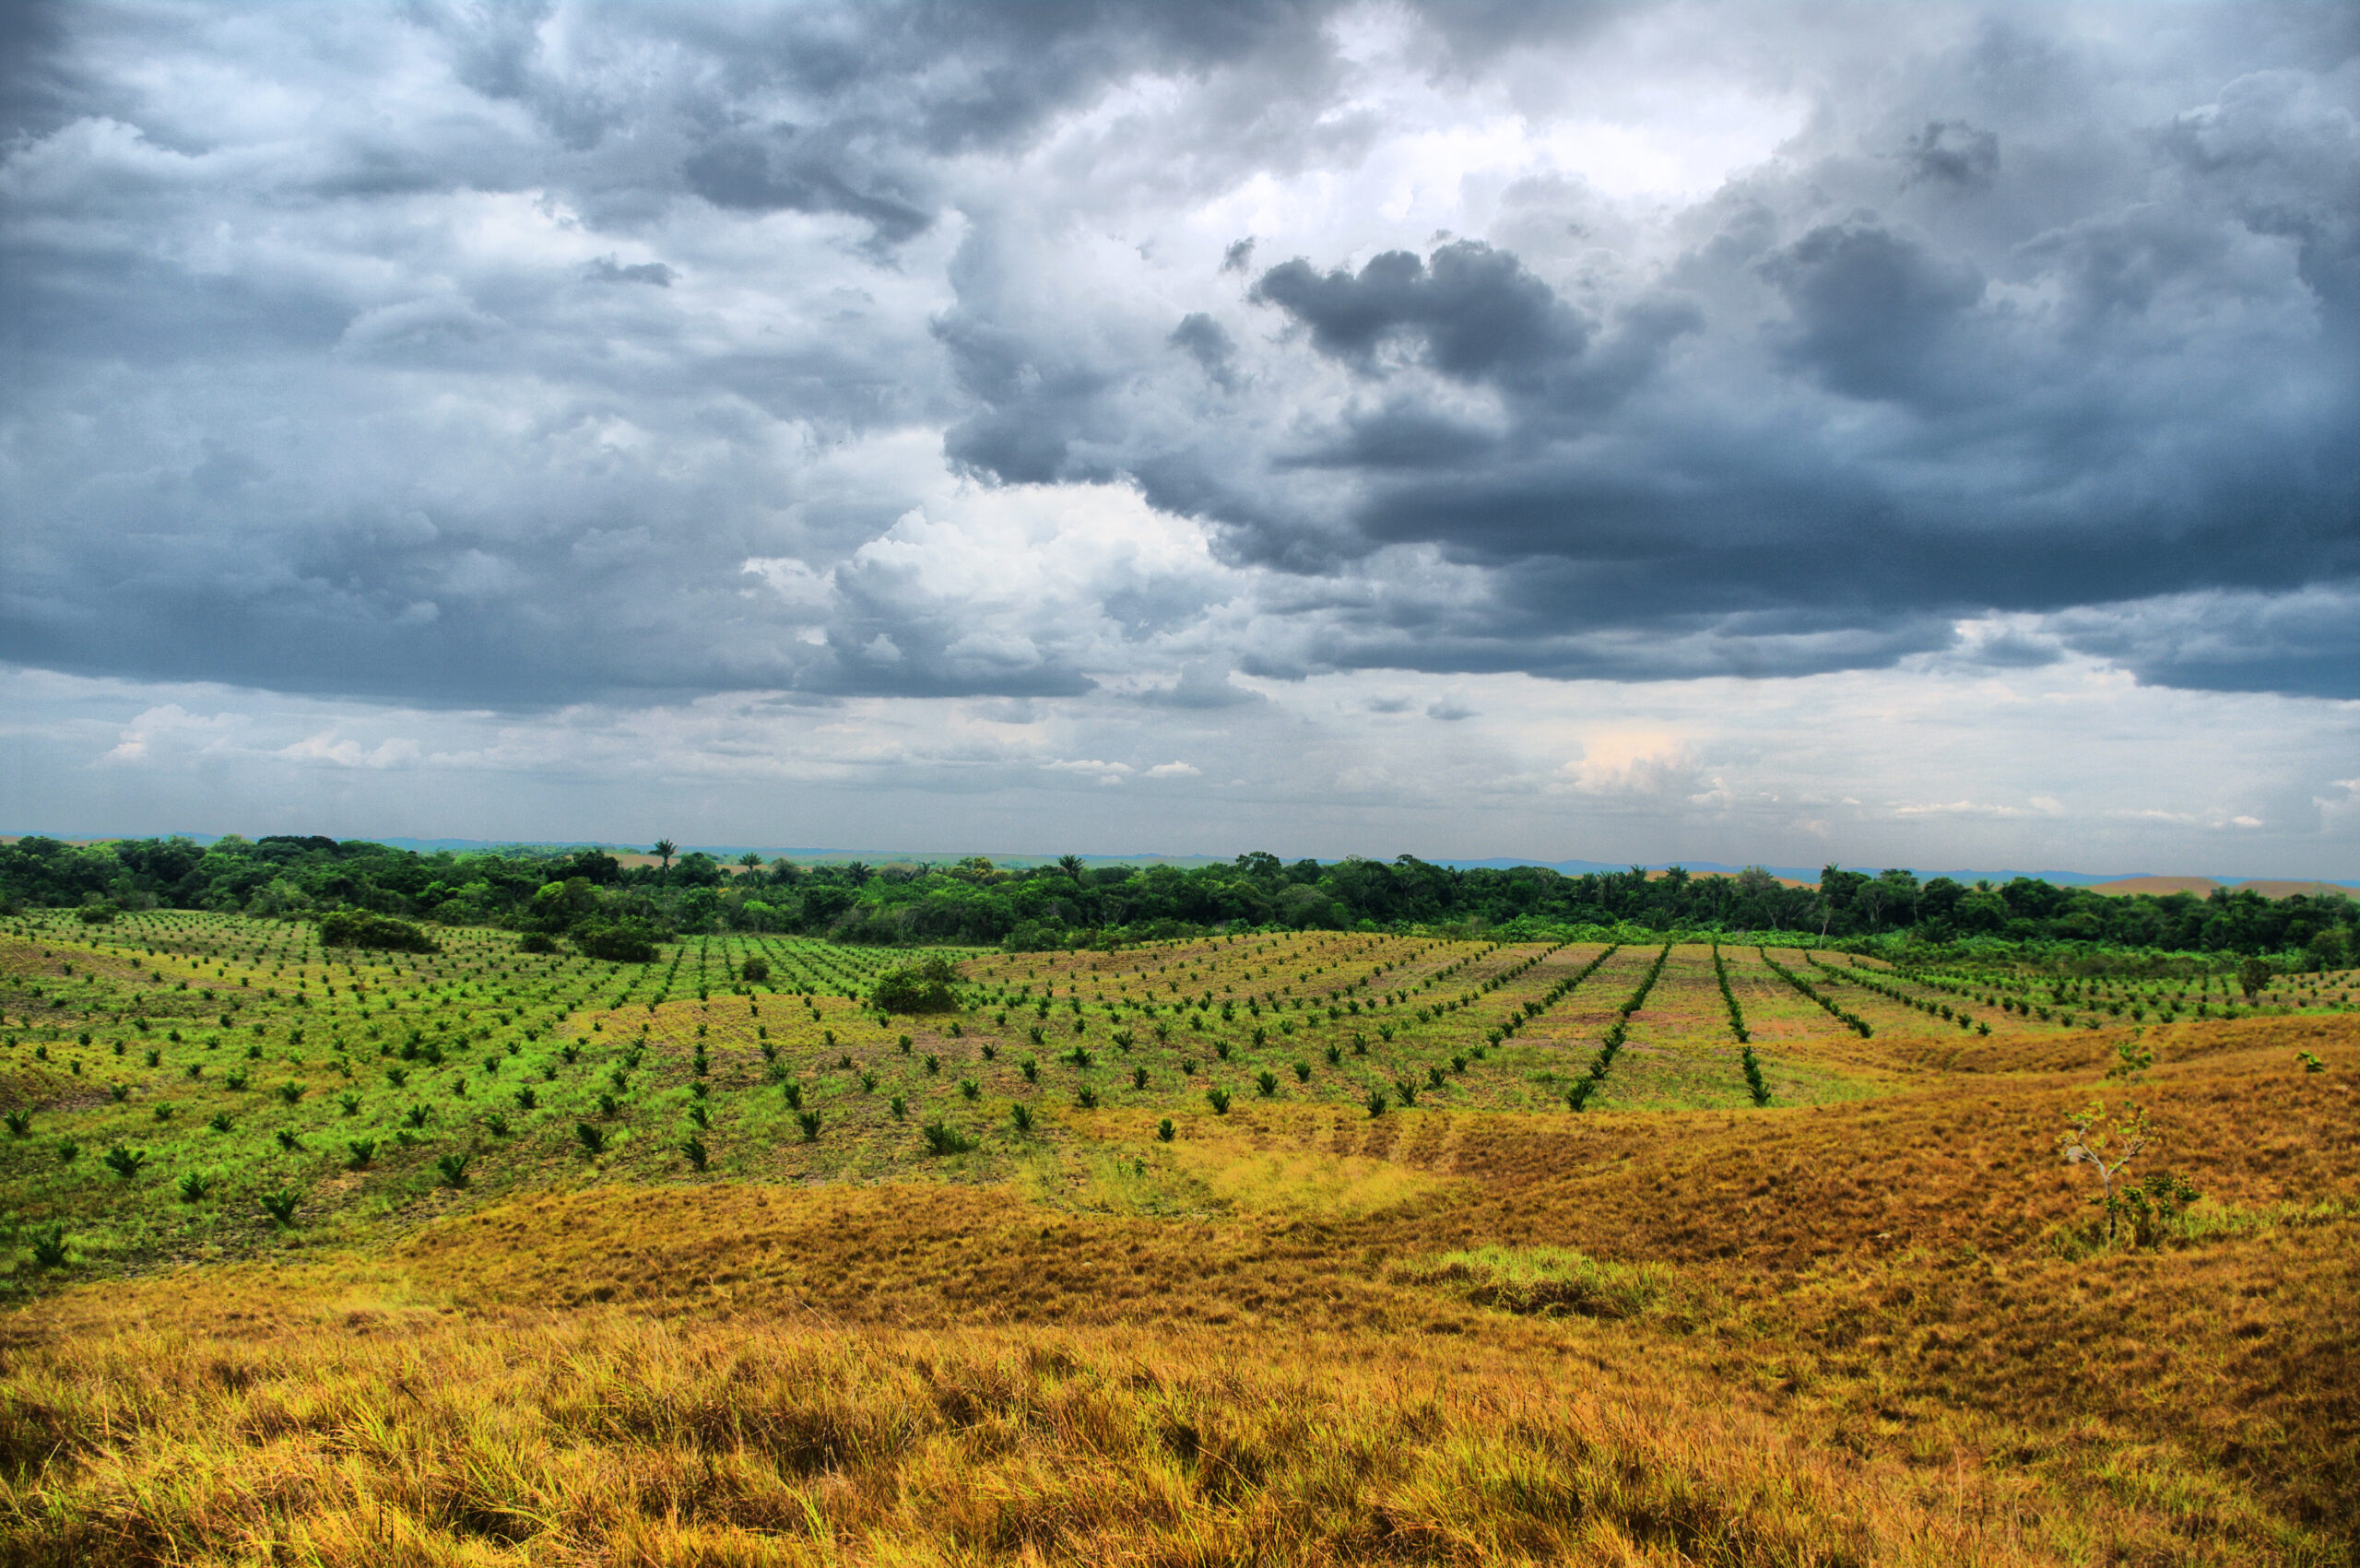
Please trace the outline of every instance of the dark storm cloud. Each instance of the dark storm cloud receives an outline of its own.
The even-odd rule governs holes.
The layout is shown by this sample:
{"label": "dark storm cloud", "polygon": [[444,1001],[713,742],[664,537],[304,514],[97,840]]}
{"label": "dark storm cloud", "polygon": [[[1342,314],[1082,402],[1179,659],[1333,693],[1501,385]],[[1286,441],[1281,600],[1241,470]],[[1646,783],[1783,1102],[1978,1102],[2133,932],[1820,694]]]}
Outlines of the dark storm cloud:
{"label": "dark storm cloud", "polygon": [[[1687,206],[1619,206],[1571,179],[1510,184],[1493,233],[1437,241],[1357,212],[1311,240],[1227,208],[1184,276],[1158,259],[1255,181],[1354,180],[1389,127],[1348,90],[1334,6],[1093,4],[756,6],[7,7],[0,20],[0,336],[11,371],[0,392],[0,656],[48,667],[458,702],[561,702],[615,690],[1069,695],[1092,684],[1064,623],[1102,615],[1171,671],[1212,637],[1203,594],[1131,584],[979,621],[924,573],[855,560],[914,504],[912,452],[986,485],[1114,483],[1210,528],[1253,631],[1146,701],[1196,707],[1248,700],[1223,675],[1374,666],[1639,678],[1868,666],[1952,645],[1954,621],[2000,611],[2054,623],[1965,655],[2024,666],[2071,647],[2170,684],[2360,696],[2360,25],[2345,8],[2189,7],[2140,51],[2036,13],[1868,12],[1895,42],[1866,51],[1832,13],[1729,13],[1729,49],[1813,111],[1784,149]],[[1404,59],[1420,92],[1539,89],[1630,7],[1430,6]]]}

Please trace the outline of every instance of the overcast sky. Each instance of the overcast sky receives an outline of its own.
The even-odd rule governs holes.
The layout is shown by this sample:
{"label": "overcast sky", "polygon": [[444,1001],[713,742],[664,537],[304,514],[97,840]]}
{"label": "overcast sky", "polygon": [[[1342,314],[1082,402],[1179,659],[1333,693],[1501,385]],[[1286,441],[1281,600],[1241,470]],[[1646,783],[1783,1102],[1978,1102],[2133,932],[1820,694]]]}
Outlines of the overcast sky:
{"label": "overcast sky", "polygon": [[13,6],[0,19],[0,831],[276,831],[990,850],[1823,862],[2360,877],[2360,18],[2354,6],[1106,4]]}

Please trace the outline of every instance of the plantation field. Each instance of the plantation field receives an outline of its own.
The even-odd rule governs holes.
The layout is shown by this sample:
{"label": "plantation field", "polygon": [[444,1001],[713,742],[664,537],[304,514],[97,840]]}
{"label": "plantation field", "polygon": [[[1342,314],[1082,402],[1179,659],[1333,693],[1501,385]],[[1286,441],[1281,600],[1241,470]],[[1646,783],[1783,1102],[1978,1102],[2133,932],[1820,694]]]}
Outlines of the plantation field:
{"label": "plantation field", "polygon": [[[1515,946],[1363,933],[1237,936],[1101,952],[959,954],[961,1011],[884,1016],[865,1000],[899,955],[785,937],[690,937],[648,966],[522,953],[513,932],[438,930],[439,955],[320,949],[311,926],[154,913],[93,927],[53,914],[0,926],[0,1176],[10,1307],[0,1331],[0,1555],[11,1562],[2354,1562],[2360,1540],[2360,1366],[2348,1320],[2360,1272],[2360,1038],[2348,974],[2283,976],[2251,1003],[2221,977],[1925,971],[1777,945]],[[2098,1245],[2091,1175],[2056,1154],[2068,1114],[2130,1093],[2149,1109],[2156,1144],[2130,1172],[2172,1171],[2202,1195],[2148,1247]],[[2126,1043],[2153,1065],[2109,1080]]]}

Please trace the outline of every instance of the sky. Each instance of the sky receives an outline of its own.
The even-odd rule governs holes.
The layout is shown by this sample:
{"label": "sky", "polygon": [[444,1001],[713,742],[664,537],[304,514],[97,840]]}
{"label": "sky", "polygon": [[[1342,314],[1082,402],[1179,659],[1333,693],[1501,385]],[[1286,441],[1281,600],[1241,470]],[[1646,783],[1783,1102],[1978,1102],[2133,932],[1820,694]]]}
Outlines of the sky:
{"label": "sky", "polygon": [[978,850],[2029,867],[2360,878],[2360,9],[2339,4],[144,4],[0,9],[0,831],[231,831]]}

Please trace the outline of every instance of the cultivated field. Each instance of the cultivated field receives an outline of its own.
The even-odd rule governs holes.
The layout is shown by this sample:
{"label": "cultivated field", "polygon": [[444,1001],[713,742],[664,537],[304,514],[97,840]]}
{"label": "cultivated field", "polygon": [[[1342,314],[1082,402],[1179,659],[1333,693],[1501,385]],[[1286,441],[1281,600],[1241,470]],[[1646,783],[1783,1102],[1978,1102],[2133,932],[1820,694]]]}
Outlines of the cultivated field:
{"label": "cultivated field", "polygon": [[[520,953],[513,933],[447,931],[439,956],[321,951],[309,926],[152,914],[94,928],[53,916],[0,928],[0,1174],[11,1308],[0,1328],[0,1560],[15,1562],[2353,1562],[2360,1541],[2360,1366],[2349,1317],[2360,1271],[2360,1032],[2348,974],[2293,977],[2252,1006],[2220,978],[1926,972],[1776,946],[1508,946],[1359,934],[1224,937],[1103,953],[962,956],[963,1011],[884,1018],[862,1001],[894,956],[796,939],[692,937],[647,967]],[[2094,1174],[2057,1156],[2065,1118],[2097,1095],[2146,1107],[2155,1144],[2125,1175],[2173,1173],[2203,1196],[2156,1220],[2147,1245],[2101,1245]]]}

